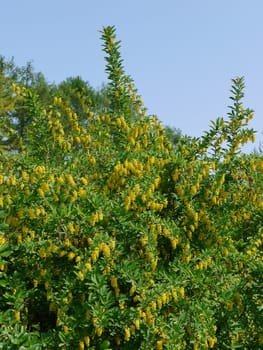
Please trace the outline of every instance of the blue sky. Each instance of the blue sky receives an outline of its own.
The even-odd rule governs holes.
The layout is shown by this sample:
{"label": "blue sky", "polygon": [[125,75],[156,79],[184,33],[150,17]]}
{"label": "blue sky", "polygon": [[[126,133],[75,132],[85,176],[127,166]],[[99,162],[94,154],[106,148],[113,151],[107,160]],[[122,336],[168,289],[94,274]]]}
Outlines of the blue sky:
{"label": "blue sky", "polygon": [[[31,60],[36,71],[42,71],[49,82],[59,82],[70,76],[80,76],[94,87],[99,88],[103,82],[107,82],[99,32],[103,26],[116,25],[118,38],[122,41],[122,54],[126,71],[133,78],[150,114],[156,114],[164,124],[181,129],[184,134],[199,136],[209,127],[210,121],[219,116],[226,116],[228,110],[231,79],[240,76],[244,76],[246,85],[244,104],[255,111],[255,117],[250,126],[258,131],[256,147],[263,136],[263,0],[136,0],[130,1],[116,0],[2,0],[1,5],[0,38],[0,54],[8,58],[14,57],[17,65],[24,65]],[[252,150],[254,146],[250,145],[245,149]]]}

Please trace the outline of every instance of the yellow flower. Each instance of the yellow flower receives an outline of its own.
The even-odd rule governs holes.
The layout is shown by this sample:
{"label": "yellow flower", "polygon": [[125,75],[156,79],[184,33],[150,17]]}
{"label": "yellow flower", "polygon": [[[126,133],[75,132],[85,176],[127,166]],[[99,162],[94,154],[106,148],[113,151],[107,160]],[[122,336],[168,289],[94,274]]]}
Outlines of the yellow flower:
{"label": "yellow flower", "polygon": [[193,348],[194,350],[198,350],[198,343],[194,343]]}
{"label": "yellow flower", "polygon": [[37,217],[41,215],[41,213],[42,213],[40,208],[36,208],[35,211],[35,213]]}
{"label": "yellow flower", "polygon": [[47,271],[46,269],[41,269],[40,272],[40,274],[42,277],[46,275]]}
{"label": "yellow flower", "polygon": [[176,249],[178,243],[178,239],[174,238],[173,237],[170,241],[171,243],[172,249]]}
{"label": "yellow flower", "polygon": [[85,266],[87,270],[87,271],[91,271],[92,269],[91,263],[89,262],[88,261],[85,265]]}
{"label": "yellow flower", "polygon": [[77,274],[80,280],[83,281],[85,277],[82,271],[79,271]]}
{"label": "yellow flower", "polygon": [[70,200],[71,202],[75,202],[76,201],[78,196],[78,192],[75,190],[73,190],[71,199]]}
{"label": "yellow flower", "polygon": [[151,266],[152,271],[155,271],[157,266],[158,261],[158,257],[157,257],[152,261]]}
{"label": "yellow flower", "polygon": [[140,295],[137,295],[133,297],[133,301],[136,302],[140,299]]}
{"label": "yellow flower", "polygon": [[81,187],[79,190],[79,192],[78,192],[80,197],[83,198],[85,198],[87,193],[85,189]]}
{"label": "yellow flower", "polygon": [[179,290],[179,294],[180,294],[183,299],[185,295],[184,287],[180,287]]}
{"label": "yellow flower", "polygon": [[158,308],[161,309],[162,307],[162,298],[159,296],[158,295],[157,302]]}
{"label": "yellow flower", "polygon": [[124,340],[129,341],[130,339],[131,333],[130,335],[130,330],[127,326],[127,328],[125,328],[124,333]]}
{"label": "yellow flower", "polygon": [[151,304],[151,309],[154,311],[156,311],[157,305],[155,301],[152,301]]}
{"label": "yellow flower", "polygon": [[114,250],[115,248],[116,243],[115,240],[111,240],[109,245],[110,249]]}
{"label": "yellow flower", "polygon": [[92,262],[96,262],[99,256],[99,249],[98,248],[94,248],[96,249],[92,252],[91,257]]}
{"label": "yellow flower", "polygon": [[20,320],[20,311],[15,311],[15,320],[19,322]]}
{"label": "yellow flower", "polygon": [[103,328],[101,327],[97,327],[96,329],[96,333],[99,338],[101,336],[103,332]]}
{"label": "yellow flower", "polygon": [[131,287],[129,291],[129,295],[132,296],[133,296],[136,290],[136,288],[135,287]]}
{"label": "yellow flower", "polygon": [[89,336],[85,336],[84,339],[85,344],[88,348],[90,344],[90,337]]}
{"label": "yellow flower", "polygon": [[76,185],[76,184],[71,174],[67,174],[66,177],[68,181],[69,184],[73,187],[77,186]]}
{"label": "yellow flower", "polygon": [[208,338],[208,343],[210,348],[214,348],[214,346],[216,342],[217,339],[215,338]]}
{"label": "yellow flower", "polygon": [[46,252],[42,246],[39,251],[39,256],[42,258],[46,258],[47,255]]}
{"label": "yellow flower", "polygon": [[142,202],[146,203],[145,202],[147,201],[147,197],[144,193],[141,197]]}
{"label": "yellow flower", "polygon": [[118,288],[118,284],[117,277],[112,277],[111,280],[111,286],[114,288]]}
{"label": "yellow flower", "polygon": [[6,243],[6,239],[3,234],[0,234],[0,246]]}
{"label": "yellow flower", "polygon": [[163,341],[162,340],[158,340],[156,343],[156,350],[162,350],[163,348]]}
{"label": "yellow flower", "polygon": [[22,173],[22,179],[27,182],[29,181],[29,174],[27,172],[23,170]]}
{"label": "yellow flower", "polygon": [[22,236],[23,235],[19,234],[17,236],[17,242],[18,244],[22,243]]}
{"label": "yellow flower", "polygon": [[87,185],[88,184],[88,180],[84,177],[82,177],[81,176],[80,181],[83,185]]}
{"label": "yellow flower", "polygon": [[134,324],[136,329],[139,330],[140,328],[140,320],[139,319],[135,319]]}
{"label": "yellow flower", "polygon": [[101,210],[99,210],[98,213],[98,220],[101,221],[103,220],[103,214]]}
{"label": "yellow flower", "polygon": [[65,305],[69,304],[69,301],[67,297],[64,297],[62,300],[64,304],[67,304]]}
{"label": "yellow flower", "polygon": [[110,257],[111,253],[109,246],[105,243],[102,243],[101,246],[101,250],[106,257]]}
{"label": "yellow flower", "polygon": [[65,239],[65,243],[64,243],[66,247],[69,247],[70,245],[70,240],[71,239],[67,238]]}
{"label": "yellow flower", "polygon": [[39,280],[35,279],[33,281],[34,288],[36,288],[38,285],[38,281]]}
{"label": "yellow flower", "polygon": [[44,175],[46,171],[45,167],[43,166],[36,166],[33,170],[36,175],[40,178],[42,178]]}
{"label": "yellow flower", "polygon": [[63,174],[59,177],[58,176],[57,182],[60,184],[64,184],[65,180],[65,178]]}
{"label": "yellow flower", "polygon": [[148,241],[148,237],[146,236],[145,236],[141,238],[141,242],[142,246],[145,246],[146,245]]}
{"label": "yellow flower", "polygon": [[68,258],[69,260],[73,260],[75,256],[75,253],[71,251],[70,253],[69,251]]}
{"label": "yellow flower", "polygon": [[44,193],[49,191],[49,186],[47,182],[43,182],[41,186],[41,189]]}
{"label": "yellow flower", "polygon": [[11,198],[10,194],[7,194],[6,197],[6,201],[9,206],[11,203]]}
{"label": "yellow flower", "polygon": [[76,263],[79,263],[81,261],[81,257],[79,256],[78,255],[75,259]]}
{"label": "yellow flower", "polygon": [[68,224],[68,228],[70,233],[73,234],[75,231],[74,226],[71,222],[69,223]]}
{"label": "yellow flower", "polygon": [[96,158],[95,157],[91,157],[90,160],[91,165],[95,166],[96,164]]}
{"label": "yellow flower", "polygon": [[172,290],[172,296],[174,301],[177,302],[178,301],[178,297],[177,292],[174,288],[174,290]]}
{"label": "yellow flower", "polygon": [[79,344],[79,348],[80,350],[84,350],[85,346],[85,345],[83,341],[80,341]]}

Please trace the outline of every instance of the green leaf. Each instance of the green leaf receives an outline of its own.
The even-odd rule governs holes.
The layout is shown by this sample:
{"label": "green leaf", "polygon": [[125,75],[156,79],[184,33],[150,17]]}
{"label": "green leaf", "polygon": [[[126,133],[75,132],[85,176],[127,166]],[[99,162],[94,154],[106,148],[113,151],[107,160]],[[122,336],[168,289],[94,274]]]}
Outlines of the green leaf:
{"label": "green leaf", "polygon": [[9,244],[5,244],[1,246],[0,247],[0,257],[6,257],[10,256],[13,252],[10,248],[10,245]]}

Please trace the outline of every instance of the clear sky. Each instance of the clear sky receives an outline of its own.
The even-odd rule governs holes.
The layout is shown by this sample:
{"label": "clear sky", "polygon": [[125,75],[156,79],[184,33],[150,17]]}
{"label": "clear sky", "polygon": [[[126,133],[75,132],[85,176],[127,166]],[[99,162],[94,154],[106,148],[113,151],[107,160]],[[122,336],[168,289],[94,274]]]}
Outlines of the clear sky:
{"label": "clear sky", "polygon": [[255,117],[250,126],[258,130],[256,146],[263,137],[263,0],[102,0],[1,0],[0,38],[0,54],[8,59],[13,57],[19,66],[31,60],[36,71],[41,71],[49,82],[59,82],[70,76],[80,76],[95,88],[99,88],[107,79],[104,69],[104,62],[99,32],[103,26],[116,25],[118,38],[122,41],[122,54],[126,71],[133,79],[148,109],[148,114],[156,114],[165,125],[180,128],[184,135],[199,136],[208,128],[211,120],[219,116],[226,116],[228,110],[231,79],[240,76],[244,76],[246,85],[244,105],[255,110]]}

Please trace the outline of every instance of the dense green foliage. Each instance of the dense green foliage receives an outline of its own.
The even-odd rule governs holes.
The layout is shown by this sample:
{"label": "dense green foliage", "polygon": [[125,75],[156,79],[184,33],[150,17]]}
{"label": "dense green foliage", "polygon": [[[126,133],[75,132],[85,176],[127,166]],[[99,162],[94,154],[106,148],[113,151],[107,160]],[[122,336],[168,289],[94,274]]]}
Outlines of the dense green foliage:
{"label": "dense green foliage", "polygon": [[[104,92],[97,95],[79,78],[70,79],[52,90],[41,77],[39,84],[47,87],[49,93],[45,95],[33,84],[16,81],[2,71],[0,98],[1,127],[0,200],[0,259],[1,275],[0,290],[1,322],[0,349],[120,349],[124,350],[199,349],[260,349],[263,345],[262,287],[263,197],[263,159],[258,154],[243,155],[239,147],[254,138],[254,131],[247,126],[254,113],[242,105],[244,85],[243,78],[234,78],[231,91],[232,105],[227,119],[218,118],[202,138],[170,137],[155,117],[148,116],[131,78],[125,75],[114,27],[107,27],[102,30],[103,49],[106,56],[106,69],[110,82]],[[22,120],[26,120],[24,132],[20,132]]]}

